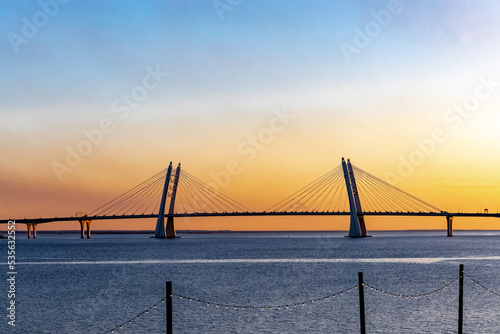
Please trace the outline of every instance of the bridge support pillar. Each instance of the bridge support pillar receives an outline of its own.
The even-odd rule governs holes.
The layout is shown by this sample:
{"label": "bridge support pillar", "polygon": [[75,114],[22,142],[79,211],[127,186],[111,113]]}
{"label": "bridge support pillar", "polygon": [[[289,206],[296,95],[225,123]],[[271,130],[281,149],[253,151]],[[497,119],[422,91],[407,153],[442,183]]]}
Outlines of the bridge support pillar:
{"label": "bridge support pillar", "polygon": [[27,223],[26,222],[27,228],[28,239],[30,239],[33,237],[35,240],[37,236],[36,231],[37,233],[37,224],[35,223]]}
{"label": "bridge support pillar", "polygon": [[452,237],[453,235],[453,218],[455,217],[451,216],[446,216],[447,222],[447,235],[448,237]]}
{"label": "bridge support pillar", "polygon": [[84,222],[83,220],[79,220],[80,224],[81,239],[84,239],[85,238],[84,233]]}
{"label": "bridge support pillar", "polygon": [[87,232],[87,238],[88,240],[91,236],[91,228],[90,228],[92,220],[91,222],[91,220],[87,220],[86,222]]}
{"label": "bridge support pillar", "polygon": [[176,234],[174,226],[174,217],[168,216],[170,217],[167,217],[166,233],[166,237],[169,238],[176,238]]}
{"label": "bridge support pillar", "polygon": [[87,234],[87,238],[90,238],[91,232],[90,225],[92,221],[93,220],[79,220],[80,224],[80,231],[81,239],[84,239],[85,237],[85,227],[86,225]]}

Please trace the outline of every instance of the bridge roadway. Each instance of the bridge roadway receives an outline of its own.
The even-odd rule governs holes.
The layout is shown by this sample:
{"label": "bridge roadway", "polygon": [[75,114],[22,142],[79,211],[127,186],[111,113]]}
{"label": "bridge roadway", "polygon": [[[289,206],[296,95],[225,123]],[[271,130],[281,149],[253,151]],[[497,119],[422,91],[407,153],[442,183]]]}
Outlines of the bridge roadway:
{"label": "bridge roadway", "polygon": [[[178,218],[187,217],[241,217],[264,216],[349,216],[350,212],[340,211],[335,212],[233,212],[211,213],[187,213],[165,214],[164,217],[174,217]],[[94,216],[75,217],[77,216],[65,217],[40,218],[0,220],[0,224],[6,224],[10,221],[14,220],[18,223],[32,223],[37,224],[42,223],[87,220],[105,220],[128,219],[153,218],[157,218],[159,214],[141,214],[139,215],[133,214],[131,215]],[[500,213],[453,213],[452,212],[441,212],[363,212],[358,215],[371,216],[413,216],[436,217],[493,217],[500,218]]]}

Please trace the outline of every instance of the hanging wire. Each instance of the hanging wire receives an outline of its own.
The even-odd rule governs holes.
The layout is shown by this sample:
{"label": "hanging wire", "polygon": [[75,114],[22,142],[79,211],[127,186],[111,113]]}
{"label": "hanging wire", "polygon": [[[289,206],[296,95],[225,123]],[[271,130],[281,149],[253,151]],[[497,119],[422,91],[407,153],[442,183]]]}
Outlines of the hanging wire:
{"label": "hanging wire", "polygon": [[[347,199],[346,185],[342,165],[340,165],[335,168],[268,209],[265,212],[346,212]],[[442,211],[436,207],[380,179],[353,165],[353,170],[363,212],[407,212],[418,213],[422,212],[431,213],[436,213]]]}
{"label": "hanging wire", "polygon": [[158,306],[162,304],[163,303],[165,303],[166,297],[164,297],[159,301],[148,308],[137,314],[133,317],[132,317],[128,320],[116,326],[115,327],[104,332],[102,333],[105,334],[110,333],[114,333],[116,330],[123,329],[123,327],[128,325],[132,325],[136,322],[143,316],[147,314],[150,314],[150,311],[156,310]]}
{"label": "hanging wire", "polygon": [[143,182],[117,197],[89,213],[88,216],[107,216],[131,214],[143,214],[152,211],[157,213],[160,204],[159,195],[163,188],[167,170],[167,168]]}
{"label": "hanging wire", "polygon": [[345,211],[345,208],[341,208],[339,199],[342,195],[345,184],[342,167],[341,164],[296,192],[264,211],[267,212],[324,212]]}
{"label": "hanging wire", "polygon": [[[198,302],[207,306],[212,306],[218,309],[239,310],[259,310],[263,311],[270,310],[284,310],[293,308],[304,307],[313,303],[335,298],[351,292],[357,289],[357,285],[352,287],[326,296],[314,299],[310,299],[306,301],[292,303],[280,305],[267,305],[263,306],[251,305],[238,305],[212,302],[196,298],[178,294],[171,295],[170,297],[175,297],[181,300]],[[166,296],[159,301],[148,308],[111,329],[107,330],[102,334],[112,333],[128,325],[132,325],[143,316],[146,314],[150,314],[150,311],[157,309],[157,306],[165,302],[167,298]]]}
{"label": "hanging wire", "polygon": [[[216,190],[185,171],[181,169],[176,197],[175,206],[176,204],[175,213],[221,213],[252,212],[248,208]],[[91,212],[86,216],[109,216],[157,214],[159,210],[161,195],[163,191],[167,169],[165,169],[145,181]],[[169,190],[168,195],[172,197],[172,185],[176,175],[172,175],[169,184]]]}
{"label": "hanging wire", "polygon": [[183,169],[179,178],[178,193],[176,200],[176,213],[225,213],[252,212],[248,208],[236,201],[223,194],[214,188],[201,181]]}
{"label": "hanging wire", "polygon": [[[217,309],[236,310],[258,310],[262,311],[271,310],[283,310],[307,306],[319,301],[326,301],[358,289],[358,285],[354,285],[353,287],[315,299],[310,299],[305,301],[276,305],[246,305],[222,303],[214,302],[194,297],[190,297],[182,294],[174,294],[169,297],[174,298],[181,300],[200,303],[210,307],[211,306]],[[372,291],[380,293],[390,297],[408,299],[419,299],[433,296],[445,290],[458,282],[460,278],[458,277],[452,281],[437,289],[425,293],[415,294],[404,294],[391,292],[387,290],[376,287],[364,281],[363,286],[370,289]],[[131,325],[145,315],[156,309],[158,305],[164,304],[167,298],[166,296],[156,303],[120,324],[102,334],[113,333],[117,330],[122,328],[127,325]],[[463,275],[476,285],[496,296],[500,297],[499,293],[485,286],[478,281],[465,274]]]}
{"label": "hanging wire", "polygon": [[365,200],[364,202],[372,204],[374,206],[369,211],[385,211],[408,212],[440,212],[440,209],[404,191],[357,167],[352,164],[360,196]]}
{"label": "hanging wire", "polygon": [[407,196],[403,192],[398,192],[393,189],[388,189],[383,185],[378,183],[366,175],[361,175],[360,180],[360,188],[364,190],[359,193],[367,198],[366,195],[371,196],[373,200],[376,204],[373,209],[368,211],[377,211],[416,212],[429,211],[425,206],[421,205],[415,200]]}
{"label": "hanging wire", "polygon": [[[265,211],[269,213],[274,212],[349,212],[345,179],[342,164],[333,169]],[[357,167],[352,164],[363,212],[420,212],[433,213],[440,212],[440,209],[401,190]],[[248,208],[201,181],[186,171],[181,169],[176,198],[175,213],[232,213],[253,212]],[[165,183],[166,169],[157,174],[88,214],[88,216],[110,216],[156,214],[159,208],[161,195]],[[175,174],[170,181],[174,182]],[[171,186],[169,196],[172,192]]]}
{"label": "hanging wire", "polygon": [[173,296],[185,301],[196,302],[203,304],[207,306],[212,306],[219,309],[244,310],[262,310],[260,311],[268,310],[283,310],[291,308],[296,308],[302,306],[310,305],[316,302],[325,301],[338,297],[351,292],[357,289],[359,287],[356,285],[352,287],[329,295],[314,299],[310,299],[306,301],[297,302],[279,305],[241,305],[221,303],[213,302],[200,299],[183,295],[173,295]]}
{"label": "hanging wire", "polygon": [[410,299],[415,299],[428,297],[436,294],[443,291],[452,285],[456,283],[459,279],[460,278],[457,278],[443,286],[442,287],[426,293],[416,294],[403,294],[391,292],[387,291],[388,290],[378,288],[366,283],[363,284],[372,291],[383,293],[383,294],[388,296],[395,297]]}
{"label": "hanging wire", "polygon": [[483,285],[483,284],[476,280],[472,278],[465,274],[464,274],[466,278],[467,278],[477,286],[482,288],[483,289],[487,291],[493,295],[500,297],[500,293],[496,292],[493,290]]}

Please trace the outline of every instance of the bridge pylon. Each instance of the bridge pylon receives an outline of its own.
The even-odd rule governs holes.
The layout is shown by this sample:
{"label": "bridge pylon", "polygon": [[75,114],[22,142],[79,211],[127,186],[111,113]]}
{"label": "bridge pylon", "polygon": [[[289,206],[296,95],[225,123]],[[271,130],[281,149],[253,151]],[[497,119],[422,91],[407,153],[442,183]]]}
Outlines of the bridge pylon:
{"label": "bridge pylon", "polygon": [[356,184],[356,180],[354,174],[352,166],[349,159],[347,161],[347,166],[350,178],[355,207],[356,207],[356,212],[358,219],[360,228],[361,236],[363,237],[367,236],[366,227],[364,219],[364,215],[361,213],[363,212],[361,206],[358,189]]}
{"label": "bridge pylon", "polygon": [[349,202],[350,212],[350,227],[348,237],[367,237],[365,224],[364,219],[362,212],[360,200],[355,178],[350,160],[348,158],[347,163],[342,157],[342,164]]}
{"label": "bridge pylon", "polygon": [[[164,185],[162,197],[159,210],[155,232],[155,238],[176,238],[176,235],[174,225],[174,216],[173,218],[174,211],[176,194],[179,180],[181,168],[181,164],[179,163],[172,180],[172,162],[170,162],[167,172]],[[165,228],[165,213],[167,198],[170,197],[169,208],[167,216],[167,223]],[[168,193],[171,188],[171,194]]]}
{"label": "bridge pylon", "polygon": [[155,238],[165,238],[165,226],[164,222],[165,208],[166,199],[168,194],[169,185],[171,176],[172,166],[172,162],[170,162],[167,172],[164,185],[162,197],[159,210],[156,227],[155,230]]}
{"label": "bridge pylon", "polygon": [[174,217],[172,216],[174,213],[175,202],[177,190],[180,174],[181,168],[181,164],[179,163],[175,173],[172,190],[169,211],[167,219],[166,232],[167,238],[176,238],[176,234],[174,226]]}

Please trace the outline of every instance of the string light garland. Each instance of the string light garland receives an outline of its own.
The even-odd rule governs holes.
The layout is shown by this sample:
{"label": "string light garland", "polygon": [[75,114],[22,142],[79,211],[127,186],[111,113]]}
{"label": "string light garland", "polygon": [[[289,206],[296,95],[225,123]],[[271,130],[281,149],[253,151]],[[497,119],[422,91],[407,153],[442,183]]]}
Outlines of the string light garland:
{"label": "string light garland", "polygon": [[494,295],[498,297],[500,297],[500,293],[498,293],[487,287],[482,284],[476,280],[472,278],[465,274],[464,274],[466,278],[467,278],[472,281],[475,285],[480,287]]}
{"label": "string light garland", "polygon": [[150,311],[153,310],[157,309],[157,306],[163,303],[165,303],[166,297],[165,297],[159,301],[143,311],[126,321],[119,325],[107,331],[103,332],[103,334],[111,333],[115,333],[115,331],[120,330],[126,325],[132,325],[134,321],[140,319],[141,316],[148,314],[150,314]]}
{"label": "string light garland", "polygon": [[246,310],[258,310],[262,311],[269,310],[284,310],[292,308],[302,307],[321,301],[326,301],[350,292],[357,289],[359,287],[356,285],[352,287],[323,297],[322,297],[305,301],[279,305],[238,305],[222,303],[212,302],[196,298],[183,295],[172,295],[180,300],[186,300],[192,302],[196,302],[217,308],[217,309]]}
{"label": "string light garland", "polygon": [[[258,310],[262,311],[271,310],[284,310],[294,308],[304,307],[313,303],[322,301],[326,301],[353,291],[358,289],[357,285],[353,286],[353,287],[322,297],[305,301],[279,305],[238,305],[214,302],[203,300],[202,299],[179,294],[174,294],[169,297],[191,302],[195,302],[203,304],[209,307],[211,306],[217,309],[234,310]],[[383,289],[378,288],[368,283],[364,282],[363,285],[366,289],[384,294],[395,298],[416,299],[429,297],[441,292],[448,288],[459,281],[459,276],[453,280],[440,288],[439,288],[429,292],[420,294],[403,294],[391,292]],[[102,334],[113,333],[121,329],[126,325],[131,325],[142,316],[151,313],[150,311],[157,309],[157,306],[165,302],[167,298],[165,296],[164,298],[128,320],[105,332]],[[463,275],[476,285],[496,296],[500,298],[500,293],[497,292],[485,286],[478,281],[465,274]]]}
{"label": "string light garland", "polygon": [[402,294],[398,293],[390,292],[386,290],[375,287],[365,282],[364,285],[372,291],[383,293],[385,295],[397,298],[415,299],[428,297],[438,293],[441,292],[457,282],[460,278],[457,278],[440,288],[432,291],[430,292],[419,294]]}
{"label": "string light garland", "polygon": [[[264,306],[250,305],[233,305],[222,303],[218,303],[202,300],[199,298],[189,297],[182,295],[172,295],[171,297],[179,298],[179,300],[185,300],[197,302],[220,309],[243,310],[277,310],[301,307],[314,303],[314,302],[325,301],[350,292],[357,289],[357,285],[350,288],[319,298],[306,301],[293,303],[282,305],[268,305]],[[140,319],[141,316],[151,313],[148,311],[156,309],[158,305],[165,302],[166,298],[164,298],[153,305],[121,324],[103,333],[103,334],[112,333],[123,328],[126,325],[132,325],[134,321]]]}

